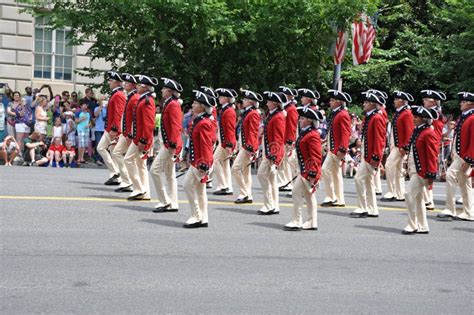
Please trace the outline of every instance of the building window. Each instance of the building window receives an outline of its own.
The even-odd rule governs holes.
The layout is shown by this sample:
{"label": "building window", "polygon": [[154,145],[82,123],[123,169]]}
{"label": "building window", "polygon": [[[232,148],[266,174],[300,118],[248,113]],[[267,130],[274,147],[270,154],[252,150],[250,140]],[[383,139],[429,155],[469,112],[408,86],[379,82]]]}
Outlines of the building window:
{"label": "building window", "polygon": [[67,38],[68,32],[64,30],[52,30],[45,26],[45,18],[42,17],[35,20],[35,35],[34,58],[34,77],[37,78],[61,80],[72,81],[72,69],[73,47],[67,44]]}

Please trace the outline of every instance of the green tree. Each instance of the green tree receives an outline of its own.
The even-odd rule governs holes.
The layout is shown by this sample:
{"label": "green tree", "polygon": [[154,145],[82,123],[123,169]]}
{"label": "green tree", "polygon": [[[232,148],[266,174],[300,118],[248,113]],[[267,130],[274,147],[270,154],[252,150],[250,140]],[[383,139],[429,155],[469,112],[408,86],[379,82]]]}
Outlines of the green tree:
{"label": "green tree", "polygon": [[[424,0],[404,0],[390,1],[384,0],[380,7],[376,43],[371,59],[367,65],[359,66],[352,66],[350,58],[345,61],[344,66],[345,70],[342,75],[345,80],[345,87],[352,91],[362,91],[368,88],[376,88],[387,91],[402,90],[411,92],[417,99],[418,103],[422,103],[419,93],[423,88],[440,89],[448,94],[449,100],[443,103],[445,112],[457,111],[459,106],[456,97],[458,91],[471,90],[474,85],[474,79],[471,73],[474,68],[474,2],[469,0],[450,0],[446,1]],[[360,95],[356,95],[357,102],[361,102]]]}
{"label": "green tree", "polygon": [[[331,86],[331,78],[327,78],[324,73],[333,67],[328,51],[335,37],[335,27],[349,24],[359,11],[375,12],[377,1],[371,0],[354,1],[350,0],[331,1],[327,0],[279,1],[218,1],[96,0],[68,1],[52,0],[52,10],[44,10],[44,1],[28,1],[31,6],[29,10],[38,16],[48,16],[52,28],[71,28],[70,42],[78,45],[91,38],[96,39],[88,54],[93,58],[104,58],[122,71],[175,78],[183,84],[186,93],[201,85],[225,86],[237,89],[243,87],[259,90],[276,89],[281,83],[322,89]],[[81,73],[91,76],[99,75],[95,69],[78,69]]]}

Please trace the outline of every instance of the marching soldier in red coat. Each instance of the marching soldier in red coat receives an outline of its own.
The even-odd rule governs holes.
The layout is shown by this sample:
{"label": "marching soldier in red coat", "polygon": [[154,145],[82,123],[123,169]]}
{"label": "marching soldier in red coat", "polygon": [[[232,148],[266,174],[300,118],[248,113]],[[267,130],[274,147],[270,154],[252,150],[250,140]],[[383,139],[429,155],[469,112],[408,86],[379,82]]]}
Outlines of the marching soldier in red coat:
{"label": "marching soldier in red coat", "polygon": [[436,133],[431,127],[432,122],[438,118],[438,112],[433,109],[428,109],[420,106],[416,106],[411,109],[414,116],[415,128],[410,141],[409,149],[408,166],[410,177],[410,181],[408,185],[408,190],[405,195],[408,213],[408,224],[402,232],[402,234],[429,234],[429,229],[426,214],[426,207],[423,201],[423,192],[428,187],[432,186],[433,182],[436,177],[438,162],[437,158],[438,154],[438,141]]}
{"label": "marching soldier in red coat", "polygon": [[284,114],[282,110],[283,105],[287,100],[284,94],[279,92],[271,92],[267,91],[263,93],[267,99],[268,114],[264,122],[264,130],[263,134],[264,146],[264,153],[263,158],[258,170],[258,179],[262,187],[264,200],[264,205],[257,213],[261,215],[268,215],[279,214],[279,198],[277,180],[278,167],[279,167],[283,158],[284,152],[285,118]]}
{"label": "marching soldier in red coat", "polygon": [[259,143],[258,138],[258,134],[260,122],[260,115],[257,109],[259,106],[259,102],[264,101],[261,95],[255,92],[247,90],[242,90],[243,96],[243,108],[237,128],[237,139],[240,144],[240,149],[232,167],[232,173],[239,187],[239,193],[238,197],[235,201],[236,204],[251,203],[253,202],[252,193],[252,188],[251,163],[257,158]]}
{"label": "marching soldier in red coat", "polygon": [[[437,217],[442,220],[454,220],[474,221],[474,205],[472,183],[471,176],[473,175],[472,171],[474,168],[474,147],[473,143],[474,135],[474,93],[468,92],[459,93],[461,111],[462,113],[455,130],[453,157],[452,163],[448,169],[446,175],[447,189],[446,204],[445,208]],[[463,199],[463,207],[462,212],[456,211],[455,196],[455,192],[458,185],[461,191],[461,195]]]}
{"label": "marching soldier in red coat", "polygon": [[334,90],[329,90],[328,93],[330,97],[329,103],[331,112],[328,118],[327,155],[322,167],[322,173],[326,196],[321,206],[326,207],[331,206],[340,207],[344,207],[345,203],[343,185],[342,170],[341,172],[342,162],[347,152],[351,135],[351,118],[346,108],[346,104],[351,102],[352,100],[349,94],[345,92]]}
{"label": "marching soldier in red coat", "polygon": [[[375,177],[375,187],[376,195],[382,195],[381,173],[381,168],[378,168]],[[381,97],[385,99],[385,103],[388,99],[388,95],[386,92],[375,89],[370,89],[365,92],[362,94],[368,93],[372,93],[379,97]],[[384,104],[385,105],[381,105],[379,109],[385,119],[386,123],[387,126],[389,122],[388,115],[386,109],[386,105]]]}
{"label": "marching soldier in red coat", "polygon": [[119,73],[112,71],[107,71],[108,79],[108,85],[112,91],[107,108],[107,116],[105,122],[105,131],[97,147],[97,151],[101,156],[107,167],[110,175],[108,180],[105,183],[105,185],[120,185],[121,180],[118,166],[113,159],[108,149],[120,134],[122,130],[121,123],[121,119],[123,114],[126,98],[122,86],[122,78]]}
{"label": "marching soldier in red coat", "polygon": [[208,204],[206,192],[206,184],[208,173],[212,167],[213,163],[213,144],[212,140],[215,133],[215,125],[211,120],[212,110],[216,103],[215,99],[200,91],[194,90],[195,95],[195,99],[192,106],[193,113],[195,116],[190,134],[189,155],[190,166],[188,171],[185,176],[183,187],[189,202],[191,209],[191,216],[183,226],[186,228],[193,228],[208,227]]}
{"label": "marching soldier in red coat", "polygon": [[285,131],[284,142],[285,140],[285,151],[282,163],[278,173],[278,185],[280,191],[292,191],[292,180],[296,174],[296,164],[295,143],[297,135],[298,119],[298,113],[296,107],[297,102],[296,102],[295,98],[298,94],[297,90],[284,86],[280,86],[278,91],[286,95],[288,101],[283,106],[286,114]]}
{"label": "marching soldier in red coat", "polygon": [[183,145],[181,136],[182,130],[182,118],[183,116],[179,99],[180,94],[183,90],[182,86],[177,82],[171,79],[165,78],[161,78],[163,85],[161,91],[164,101],[161,116],[160,128],[161,138],[161,146],[158,154],[155,158],[151,167],[150,173],[158,196],[158,202],[153,212],[157,213],[162,212],[178,212],[178,204],[177,183],[175,171],[175,164],[181,152]]}
{"label": "marching soldier in red coat", "polygon": [[302,106],[308,106],[313,109],[313,110],[318,109],[317,103],[320,96],[319,92],[315,90],[311,90],[306,88],[301,88],[297,90],[298,95],[301,95],[301,99],[300,101]]}
{"label": "marching soldier in red coat", "polygon": [[236,121],[236,112],[233,104],[237,95],[235,90],[223,88],[219,88],[215,90],[218,97],[218,101],[221,106],[217,119],[218,125],[218,145],[214,154],[214,166],[213,173],[216,184],[216,190],[213,195],[233,195],[230,161],[236,147],[236,137],[235,133]]}
{"label": "marching soldier in red coat", "polygon": [[133,74],[123,73],[121,76],[124,82],[124,89],[127,94],[125,106],[122,117],[121,127],[122,125],[122,131],[112,153],[112,157],[119,169],[122,182],[115,192],[132,192],[133,190],[131,181],[124,161],[124,157],[132,141],[128,136],[128,135],[132,133],[132,127],[133,113],[138,101],[138,95],[136,89],[137,78]]}
{"label": "marching soldier in red coat", "polygon": [[359,206],[355,211],[351,213],[351,217],[358,218],[375,217],[379,216],[375,195],[375,184],[374,180],[378,169],[381,163],[386,139],[386,121],[382,114],[378,109],[385,103],[385,99],[376,95],[371,93],[366,93],[363,106],[366,116],[363,131],[363,146],[362,155],[363,159],[358,169],[355,180]]}
{"label": "marching soldier in red coat", "polygon": [[[423,107],[428,108],[434,109],[439,112],[438,119],[433,120],[432,128],[434,128],[438,141],[438,152],[442,144],[442,135],[444,126],[442,113],[441,106],[441,101],[446,100],[446,96],[443,92],[431,90],[422,90],[421,95],[423,99]],[[434,210],[433,193],[431,189],[426,189],[424,193],[424,199],[426,206],[426,210]]]}
{"label": "marching soldier in red coat", "polygon": [[386,161],[385,168],[387,184],[387,192],[381,200],[384,201],[404,201],[405,189],[405,183],[403,171],[403,165],[408,149],[410,139],[414,128],[413,117],[410,107],[407,103],[415,101],[412,95],[408,93],[400,91],[394,91],[394,106],[396,111],[392,119],[389,143],[390,147],[390,153]]}
{"label": "marching soldier in red coat", "polygon": [[[296,148],[300,172],[295,182],[292,193],[293,203],[293,210],[292,221],[285,225],[285,230],[317,230],[318,226],[317,221],[317,201],[315,195],[315,187],[321,175],[321,168],[322,150],[320,136],[316,129],[323,118],[322,114],[317,110],[313,110],[308,107],[299,107],[298,110],[299,115],[300,133],[296,143]],[[307,220],[303,223],[302,213],[301,209],[305,203],[306,201],[307,209]]]}
{"label": "marching soldier in red coat", "polygon": [[155,88],[159,83],[156,78],[143,75],[137,75],[137,92],[139,95],[137,105],[133,113],[132,126],[132,132],[131,137],[132,141],[126,154],[124,161],[133,186],[133,191],[127,199],[131,201],[138,200],[150,200],[150,191],[149,178],[146,166],[147,159],[153,147],[153,134],[155,126],[155,102],[152,94]]}

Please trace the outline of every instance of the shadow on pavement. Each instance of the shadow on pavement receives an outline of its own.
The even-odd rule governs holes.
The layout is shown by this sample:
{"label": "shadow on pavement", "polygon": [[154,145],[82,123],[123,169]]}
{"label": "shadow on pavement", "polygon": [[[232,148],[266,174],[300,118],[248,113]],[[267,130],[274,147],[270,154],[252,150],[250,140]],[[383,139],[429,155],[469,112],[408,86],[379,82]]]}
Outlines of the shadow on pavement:
{"label": "shadow on pavement", "polygon": [[281,230],[279,231],[283,230],[283,225],[275,223],[261,222],[253,222],[251,223],[247,223],[247,225],[252,225],[257,226],[264,227],[272,229]]}
{"label": "shadow on pavement", "polygon": [[474,233],[474,228],[469,228],[459,227],[455,227],[451,230],[462,231],[472,233]]}
{"label": "shadow on pavement", "polygon": [[115,208],[120,208],[122,209],[135,211],[142,212],[147,212],[152,213],[153,208],[151,207],[134,205],[130,204],[131,205],[114,205]]}
{"label": "shadow on pavement", "polygon": [[79,188],[83,189],[97,191],[109,192],[113,192],[114,193],[118,195],[116,196],[121,196],[121,194],[117,193],[114,192],[115,186],[114,188],[100,187],[96,187],[82,186]]}
{"label": "shadow on pavement", "polygon": [[170,220],[154,219],[143,219],[138,222],[144,222],[158,225],[170,227],[174,227],[182,229],[183,227],[183,222],[174,221]]}
{"label": "shadow on pavement", "polygon": [[87,185],[101,186],[105,186],[103,184],[99,183],[90,182],[82,181],[70,181],[68,182],[73,183]]}
{"label": "shadow on pavement", "polygon": [[329,210],[322,210],[318,209],[318,213],[322,213],[331,215],[336,216],[345,217],[349,218],[350,213],[348,212],[344,212]]}
{"label": "shadow on pavement", "polygon": [[365,229],[378,231],[390,233],[401,234],[402,229],[387,227],[378,226],[364,225],[355,225],[355,227]]}
{"label": "shadow on pavement", "polygon": [[232,212],[236,213],[245,214],[254,215],[258,215],[258,214],[256,209],[252,209],[232,208],[219,208],[216,210],[223,211]]}

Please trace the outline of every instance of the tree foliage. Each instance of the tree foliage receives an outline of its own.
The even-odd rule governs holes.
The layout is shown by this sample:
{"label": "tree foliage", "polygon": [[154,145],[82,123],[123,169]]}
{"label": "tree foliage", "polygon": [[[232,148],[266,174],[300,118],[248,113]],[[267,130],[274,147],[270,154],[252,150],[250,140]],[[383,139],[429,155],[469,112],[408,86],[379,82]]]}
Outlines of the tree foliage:
{"label": "tree foliage", "polygon": [[[330,86],[321,76],[323,69],[332,68],[332,60],[328,50],[335,38],[335,26],[348,25],[357,13],[363,11],[375,12],[375,0],[354,1],[350,0],[328,1],[323,0],[283,1],[218,1],[98,0],[66,1],[53,0],[50,12],[42,9],[43,1],[30,2],[33,14],[50,16],[50,25],[54,28],[71,28],[71,43],[78,45],[93,37],[96,41],[87,53],[93,58],[104,58],[122,71],[172,77],[180,81],[188,92],[193,88],[203,85],[238,88],[245,87],[258,90],[275,89],[281,84],[319,88]],[[93,69],[80,69],[92,76],[98,75]]]}
{"label": "tree foliage", "polygon": [[[360,102],[360,92],[368,88],[376,88],[387,91],[406,90],[419,97],[419,91],[426,88],[441,89],[451,95],[451,101],[446,105],[458,108],[453,96],[459,91],[473,89],[474,80],[471,74],[474,69],[474,2],[470,0],[343,0],[257,1],[203,0],[199,1],[131,0],[52,0],[51,10],[43,10],[44,1],[29,1],[32,13],[49,17],[53,28],[71,28],[71,43],[78,45],[92,38],[96,41],[87,53],[93,58],[104,58],[122,71],[175,78],[183,84],[188,95],[192,89],[202,85],[255,89],[259,91],[277,88],[281,83],[324,90],[332,86],[333,62],[328,50],[334,42],[336,28],[349,29],[351,22],[359,12],[378,13],[377,37],[371,60],[365,65],[353,66],[349,43],[342,74],[344,88],[354,94],[356,103]],[[91,76],[98,75],[94,69],[79,69]]]}
{"label": "tree foliage", "polygon": [[373,52],[372,58],[367,65],[355,67],[350,65],[349,61],[344,64],[346,70],[342,73],[346,88],[355,91],[361,91],[369,87],[388,91],[403,90],[411,92],[421,102],[419,92],[423,89],[438,89],[448,93],[449,101],[444,103],[445,111],[457,110],[458,104],[456,97],[459,91],[472,91],[474,80],[472,73],[474,69],[474,2],[470,0],[450,0],[446,1],[424,0],[416,0],[390,1],[384,0],[378,9],[380,13],[377,34],[377,42]]}

